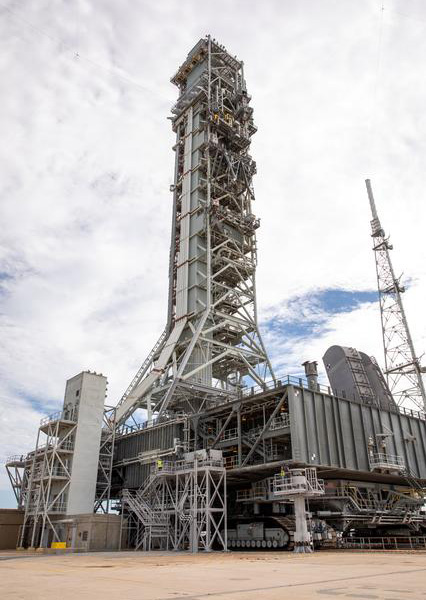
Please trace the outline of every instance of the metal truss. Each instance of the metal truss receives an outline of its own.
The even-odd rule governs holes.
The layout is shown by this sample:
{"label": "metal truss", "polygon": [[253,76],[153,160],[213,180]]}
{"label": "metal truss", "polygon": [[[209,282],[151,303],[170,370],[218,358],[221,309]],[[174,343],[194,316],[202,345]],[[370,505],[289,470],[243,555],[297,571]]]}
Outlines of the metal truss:
{"label": "metal truss", "polygon": [[103,417],[103,426],[101,432],[100,450],[99,454],[98,471],[94,512],[102,512],[106,514],[109,512],[110,504],[112,468],[113,464],[116,431],[115,424],[115,407],[106,407]]}
{"label": "metal truss", "polygon": [[17,508],[22,510],[25,506],[26,498],[28,491],[28,486],[31,470],[29,467],[29,462],[24,455],[9,456],[5,465],[6,469],[17,503]]}
{"label": "metal truss", "polygon": [[48,526],[51,531],[53,537],[51,541],[60,541],[60,535],[54,523],[54,518],[66,513],[67,495],[71,480],[71,465],[77,425],[77,408],[56,413],[41,420],[34,452],[29,454],[27,458],[31,463],[30,475],[26,495],[24,520],[21,532],[20,546],[28,545],[33,547],[37,544],[41,547],[48,545],[45,536]]}
{"label": "metal truss", "polygon": [[173,130],[176,134],[172,229],[169,276],[169,301],[167,326],[117,406],[116,425],[123,424],[138,407],[147,408],[149,421],[154,413],[160,417],[169,412],[191,414],[238,393],[242,386],[255,384],[264,387],[266,382],[274,377],[257,325],[255,273],[257,261],[255,232],[260,223],[251,210],[254,197],[252,179],[257,167],[248,152],[252,135],[256,132],[244,77],[243,64],[208,36],[198,42],[171,81],[179,87],[180,96],[172,111]]}
{"label": "metal truss", "polygon": [[184,460],[166,461],[158,468],[154,467],[144,486],[136,492],[123,489],[122,500],[122,523],[123,531],[134,531],[133,541],[135,549],[151,550],[155,549],[170,550],[210,551],[215,548],[226,550],[226,473],[222,458],[210,458],[205,451],[201,451],[201,458],[197,458],[197,453],[187,456]]}
{"label": "metal truss", "polygon": [[371,224],[374,243],[373,248],[375,256],[384,349],[385,363],[385,373],[388,385],[397,405],[412,409],[414,405],[422,410],[426,410],[426,394],[422,375],[426,370],[421,364],[415,352],[402,301],[402,293],[406,290],[400,283],[400,279],[395,276],[389,252],[393,248],[380,223],[376,208],[370,180],[366,179],[366,185],[373,218]]}

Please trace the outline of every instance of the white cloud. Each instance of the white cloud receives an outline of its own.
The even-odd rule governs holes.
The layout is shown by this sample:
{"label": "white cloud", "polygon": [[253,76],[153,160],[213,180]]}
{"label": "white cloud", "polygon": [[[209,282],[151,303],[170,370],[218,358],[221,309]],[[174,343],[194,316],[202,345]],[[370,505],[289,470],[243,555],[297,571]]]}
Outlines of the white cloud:
{"label": "white cloud", "polygon": [[[115,403],[161,330],[166,317],[167,271],[173,161],[173,136],[167,116],[177,93],[168,80],[198,38],[210,32],[244,61],[258,128],[251,151],[258,164],[256,211],[263,220],[259,235],[258,297],[262,317],[289,297],[320,288],[375,289],[374,263],[369,241],[369,213],[363,178],[371,174],[383,225],[394,241],[396,270],[402,269],[415,283],[407,293],[407,310],[418,348],[426,348],[423,305],[425,273],[422,239],[426,210],[422,197],[424,187],[425,91],[424,81],[425,26],[390,11],[405,6],[400,0],[388,3],[383,18],[382,61],[376,81],[380,3],[347,1],[220,0],[202,7],[194,0],[152,2],[70,1],[9,2],[11,13],[1,8],[0,39],[2,78],[0,212],[0,270],[10,277],[1,280],[0,347],[2,410],[0,456],[31,448],[37,417],[61,403],[65,379],[88,367],[109,375],[110,403]],[[330,343],[357,345],[368,352],[380,354],[380,331],[376,307],[365,305],[353,313],[330,316],[329,333],[283,347],[288,354],[282,364],[295,365],[303,358],[319,358]],[[409,9],[426,21],[424,4],[412,2]],[[277,355],[281,340],[270,340]]]}

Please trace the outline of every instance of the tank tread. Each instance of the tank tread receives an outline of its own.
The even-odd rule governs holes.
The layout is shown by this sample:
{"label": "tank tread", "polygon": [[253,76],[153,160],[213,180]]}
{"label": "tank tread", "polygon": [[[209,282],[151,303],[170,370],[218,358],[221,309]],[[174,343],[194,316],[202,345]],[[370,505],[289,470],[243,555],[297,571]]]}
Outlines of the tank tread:
{"label": "tank tread", "polygon": [[276,522],[284,529],[286,530],[289,536],[289,542],[286,549],[293,550],[294,546],[294,534],[296,527],[295,520],[295,516],[281,516],[279,517],[275,516],[270,517]]}

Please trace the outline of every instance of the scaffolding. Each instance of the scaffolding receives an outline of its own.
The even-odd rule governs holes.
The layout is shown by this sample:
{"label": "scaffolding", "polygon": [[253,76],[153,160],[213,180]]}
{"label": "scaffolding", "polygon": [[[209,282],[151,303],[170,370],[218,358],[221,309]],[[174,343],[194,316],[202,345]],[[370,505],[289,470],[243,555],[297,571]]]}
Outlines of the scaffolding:
{"label": "scaffolding", "polygon": [[122,539],[125,535],[127,545],[133,545],[136,550],[190,550],[191,552],[219,550],[227,550],[226,497],[226,473],[220,451],[200,451],[186,454],[183,460],[167,461],[159,460],[153,467],[145,485],[137,491],[123,490],[121,499],[122,519]]}
{"label": "scaffolding", "polygon": [[[27,490],[25,494],[25,511],[23,524],[20,537],[19,546],[47,546],[49,542],[61,541],[61,534],[54,522],[55,518],[66,513],[68,488],[71,482],[71,469],[78,415],[78,406],[73,406],[41,419],[35,450],[25,458],[31,465]],[[49,541],[44,538],[50,531],[53,538]]]}

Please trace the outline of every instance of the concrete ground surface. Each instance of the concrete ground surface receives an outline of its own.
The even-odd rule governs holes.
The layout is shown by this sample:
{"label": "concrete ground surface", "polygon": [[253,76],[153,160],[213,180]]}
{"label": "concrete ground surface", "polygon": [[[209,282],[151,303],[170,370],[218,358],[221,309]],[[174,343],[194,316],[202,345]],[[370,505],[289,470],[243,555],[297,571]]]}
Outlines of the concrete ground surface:
{"label": "concrete ground surface", "polygon": [[408,552],[380,552],[374,553],[321,551],[311,555],[299,555],[291,553],[259,553],[253,552],[200,554],[194,555],[183,553],[137,553],[133,552],[27,556],[11,552],[0,554],[0,600],[95,600],[115,597],[121,600],[248,600],[316,599],[403,600],[426,599],[426,553]]}

